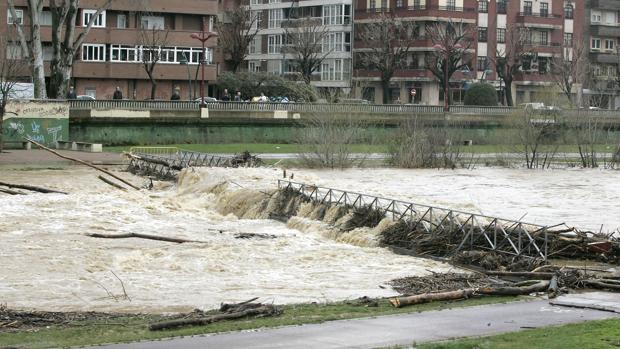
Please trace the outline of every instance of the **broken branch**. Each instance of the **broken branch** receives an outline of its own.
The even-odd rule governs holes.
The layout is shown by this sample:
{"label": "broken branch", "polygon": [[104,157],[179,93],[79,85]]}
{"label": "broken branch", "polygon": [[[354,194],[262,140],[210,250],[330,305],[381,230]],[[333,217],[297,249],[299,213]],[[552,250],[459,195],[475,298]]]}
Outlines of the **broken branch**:
{"label": "broken branch", "polygon": [[28,190],[43,193],[52,193],[69,194],[66,192],[50,189],[36,186],[20,184],[15,184],[4,182],[0,182],[0,185],[5,186],[11,188],[16,188]]}
{"label": "broken branch", "polygon": [[110,235],[106,234],[92,233],[85,234],[90,237],[101,238],[113,239],[134,238],[139,238],[153,240],[169,242],[180,243],[207,243],[204,241],[190,240],[186,239],[165,237],[146,234],[136,233],[129,233]]}

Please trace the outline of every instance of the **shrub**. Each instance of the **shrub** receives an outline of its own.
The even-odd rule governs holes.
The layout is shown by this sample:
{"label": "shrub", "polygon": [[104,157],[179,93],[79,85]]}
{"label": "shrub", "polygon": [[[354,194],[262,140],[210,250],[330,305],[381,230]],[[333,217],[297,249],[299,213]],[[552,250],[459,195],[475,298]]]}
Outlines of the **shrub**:
{"label": "shrub", "polygon": [[242,94],[243,98],[249,98],[257,96],[263,93],[267,96],[286,96],[294,100],[315,101],[317,98],[316,92],[313,87],[304,83],[286,80],[279,76],[264,72],[239,72],[237,73],[227,72],[218,77],[218,85],[220,89],[228,89],[231,94],[239,90]]}
{"label": "shrub", "polygon": [[497,106],[498,103],[496,90],[492,85],[485,83],[475,83],[470,86],[465,95],[464,105],[487,106]]}

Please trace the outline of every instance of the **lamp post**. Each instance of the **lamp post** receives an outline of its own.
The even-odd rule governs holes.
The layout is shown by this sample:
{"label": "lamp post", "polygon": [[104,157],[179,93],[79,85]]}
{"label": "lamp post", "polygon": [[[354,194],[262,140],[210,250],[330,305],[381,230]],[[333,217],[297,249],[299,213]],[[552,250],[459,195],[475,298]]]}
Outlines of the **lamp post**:
{"label": "lamp post", "polygon": [[448,63],[457,52],[464,47],[458,43],[452,46],[446,46],[439,44],[434,45],[433,48],[441,53],[444,59],[444,64],[443,68],[444,72],[444,112],[449,112],[449,102],[448,98],[449,94],[449,84],[448,67]]}
{"label": "lamp post", "polygon": [[201,68],[202,72],[200,90],[201,98],[201,102],[200,104],[201,108],[205,108],[204,82],[205,78],[204,73],[205,75],[205,66],[207,62],[206,57],[205,42],[211,38],[219,36],[214,32],[206,32],[203,24],[201,33],[195,33],[191,34],[191,38],[201,41],[202,45],[202,53]]}
{"label": "lamp post", "polygon": [[189,95],[188,100],[192,100],[192,85],[190,69],[188,60],[186,56],[186,53],[184,52],[182,57],[179,63],[182,65],[186,65],[187,66],[188,78],[189,87],[188,92],[189,90]]}

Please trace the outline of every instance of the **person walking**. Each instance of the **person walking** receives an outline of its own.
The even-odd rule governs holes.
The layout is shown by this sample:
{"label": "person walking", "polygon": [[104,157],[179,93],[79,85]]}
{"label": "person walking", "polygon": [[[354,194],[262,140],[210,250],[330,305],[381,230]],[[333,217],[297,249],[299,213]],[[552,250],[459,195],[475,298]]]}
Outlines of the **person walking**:
{"label": "person walking", "polygon": [[230,101],[230,97],[229,93],[227,89],[224,89],[224,91],[223,95],[221,99],[222,101],[226,102]]}
{"label": "person walking", "polygon": [[67,99],[71,100],[73,99],[77,99],[77,95],[75,91],[74,86],[71,86],[67,95]]}
{"label": "person walking", "polygon": [[122,91],[121,91],[119,86],[117,86],[113,95],[113,99],[115,100],[119,100],[123,99],[123,96]]}
{"label": "person walking", "polygon": [[170,99],[173,100],[177,101],[181,99],[180,97],[179,88],[177,88],[179,87],[175,88],[172,94]]}

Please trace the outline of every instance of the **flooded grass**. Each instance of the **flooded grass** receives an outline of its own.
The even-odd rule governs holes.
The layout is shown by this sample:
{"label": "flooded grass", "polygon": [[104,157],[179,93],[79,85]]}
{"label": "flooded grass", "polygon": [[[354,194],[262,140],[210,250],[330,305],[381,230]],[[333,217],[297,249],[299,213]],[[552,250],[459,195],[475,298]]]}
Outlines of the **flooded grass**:
{"label": "flooded grass", "polygon": [[459,301],[437,302],[396,309],[391,306],[387,299],[381,299],[377,302],[377,306],[367,306],[355,300],[335,303],[309,303],[284,305],[282,315],[275,317],[270,317],[254,319],[243,319],[216,323],[206,326],[190,327],[166,331],[148,331],[148,324],[166,319],[167,317],[160,315],[137,315],[111,319],[77,322],[60,326],[56,325],[22,332],[0,332],[0,347],[31,348],[39,348],[62,347],[127,342],[142,340],[154,340],[164,338],[233,331],[304,324],[319,323],[327,321],[369,317],[385,315],[447,309],[488,304],[503,303],[531,299],[528,297],[491,296],[493,297],[475,298]]}

